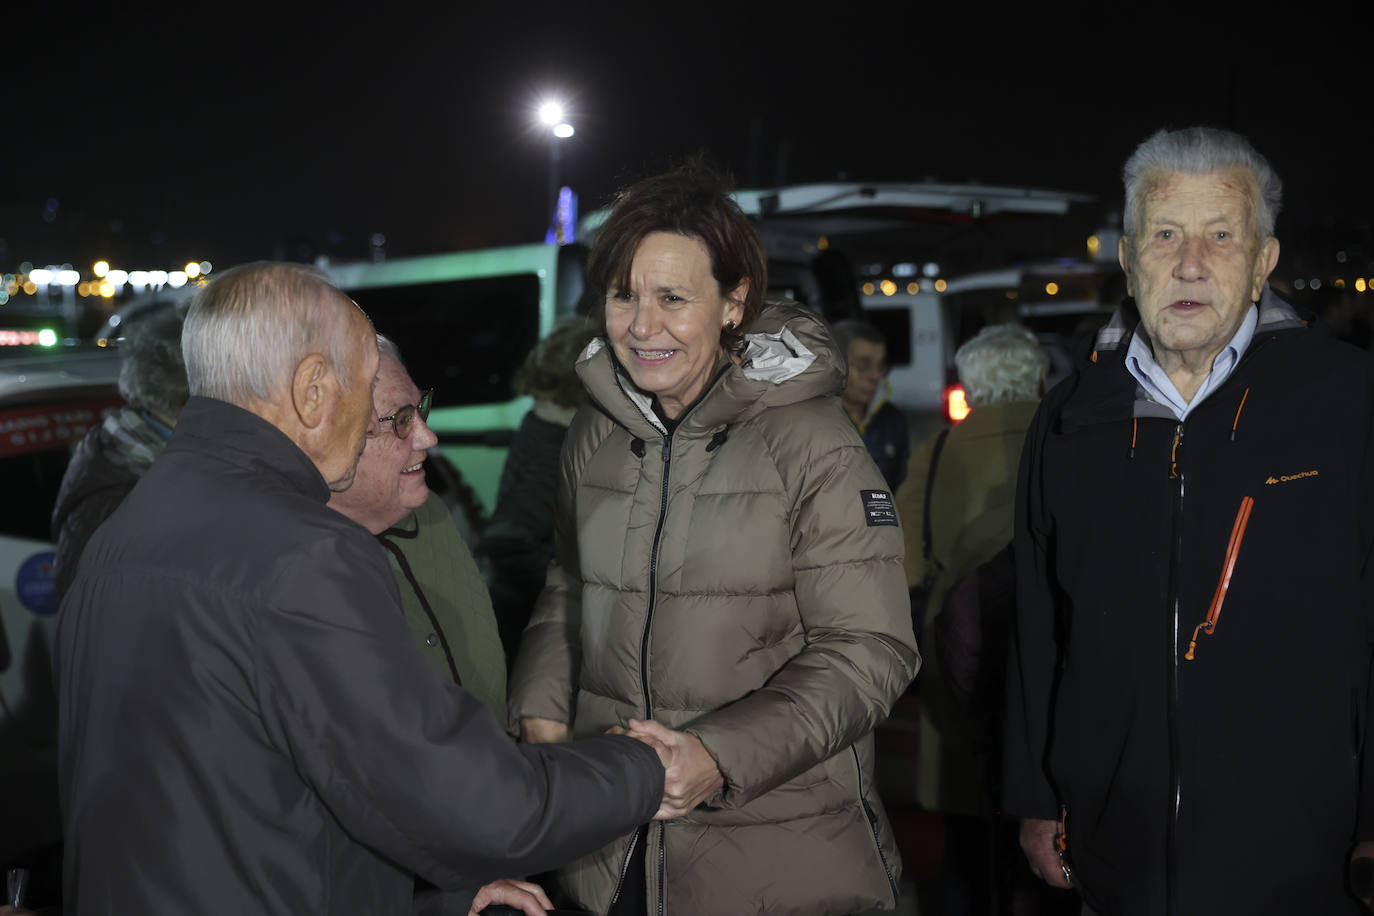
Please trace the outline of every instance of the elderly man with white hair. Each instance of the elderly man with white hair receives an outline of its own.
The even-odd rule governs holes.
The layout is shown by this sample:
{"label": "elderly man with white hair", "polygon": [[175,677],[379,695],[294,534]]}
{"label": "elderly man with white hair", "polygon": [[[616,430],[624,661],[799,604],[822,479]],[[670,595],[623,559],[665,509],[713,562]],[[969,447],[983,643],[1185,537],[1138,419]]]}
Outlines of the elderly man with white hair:
{"label": "elderly man with white hair", "polygon": [[652,817],[660,804],[664,770],[654,749],[632,738],[609,735],[571,744],[517,746],[489,710],[422,657],[414,645],[384,552],[366,529],[326,506],[328,498],[352,485],[367,433],[380,427],[372,399],[380,362],[373,327],[356,305],[310,267],[258,263],[231,270],[210,283],[193,302],[182,337],[191,396],[165,450],[89,544],[60,612],[56,669],[60,706],[60,784],[66,828],[64,908],[70,913],[410,913],[414,876],[463,895],[459,910],[502,901],[542,914],[546,898],[501,876],[538,872],[596,848]]}
{"label": "elderly man with white hair", "polygon": [[1368,355],[1338,342],[1273,293],[1266,283],[1280,253],[1274,230],[1282,186],[1270,165],[1245,139],[1226,130],[1193,128],[1156,133],[1137,148],[1124,167],[1126,210],[1119,254],[1131,297],[1098,336],[1093,358],[1047,395],[1028,434],[1020,475],[1016,532],[1018,605],[1009,676],[1005,809],[1023,818],[1020,839],[1034,871],[1053,884],[1078,886],[1089,909],[1099,914],[1340,913],[1359,909],[1345,887],[1346,862],[1356,841],[1374,837],[1374,795],[1366,743],[1374,614],[1374,367]]}

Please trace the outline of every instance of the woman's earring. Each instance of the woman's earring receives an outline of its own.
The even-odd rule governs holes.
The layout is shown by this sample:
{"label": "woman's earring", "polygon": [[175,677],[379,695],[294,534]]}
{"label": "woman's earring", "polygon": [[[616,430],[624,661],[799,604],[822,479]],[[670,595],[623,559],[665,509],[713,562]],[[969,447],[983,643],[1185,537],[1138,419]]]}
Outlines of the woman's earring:
{"label": "woman's earring", "polygon": [[729,331],[733,331],[736,326],[736,322],[733,320],[727,320],[725,324],[725,330]]}

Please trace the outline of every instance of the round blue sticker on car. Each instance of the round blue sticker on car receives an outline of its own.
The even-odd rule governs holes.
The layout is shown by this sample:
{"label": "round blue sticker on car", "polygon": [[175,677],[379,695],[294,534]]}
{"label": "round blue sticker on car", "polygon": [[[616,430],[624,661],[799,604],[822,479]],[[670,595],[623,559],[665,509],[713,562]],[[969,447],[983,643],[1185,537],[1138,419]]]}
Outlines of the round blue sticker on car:
{"label": "round blue sticker on car", "polygon": [[45,551],[30,556],[18,569],[15,581],[15,590],[19,600],[26,608],[35,614],[43,616],[51,616],[57,612],[58,606],[54,568],[55,564],[55,551]]}

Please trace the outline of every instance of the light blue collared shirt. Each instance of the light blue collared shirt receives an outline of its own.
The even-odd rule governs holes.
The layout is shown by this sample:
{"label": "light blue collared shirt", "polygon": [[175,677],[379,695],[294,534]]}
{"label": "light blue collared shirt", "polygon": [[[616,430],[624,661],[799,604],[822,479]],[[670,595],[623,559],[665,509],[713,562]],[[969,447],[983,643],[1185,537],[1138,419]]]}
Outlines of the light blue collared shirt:
{"label": "light blue collared shirt", "polygon": [[1150,399],[1167,408],[1181,421],[1199,404],[1228,378],[1251,342],[1258,323],[1258,310],[1253,304],[1241,325],[1228,343],[1216,356],[1210,371],[1191,401],[1186,402],[1155,358],[1141,326],[1137,326],[1128,348],[1126,359],[1126,368],[1145,390]]}

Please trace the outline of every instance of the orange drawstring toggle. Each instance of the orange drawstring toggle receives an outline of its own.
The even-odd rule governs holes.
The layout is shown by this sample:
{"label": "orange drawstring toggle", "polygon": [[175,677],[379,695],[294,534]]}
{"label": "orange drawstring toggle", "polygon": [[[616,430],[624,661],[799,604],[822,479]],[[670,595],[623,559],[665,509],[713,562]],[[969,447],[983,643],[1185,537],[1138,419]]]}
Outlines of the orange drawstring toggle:
{"label": "orange drawstring toggle", "polygon": [[1215,625],[1213,621],[1209,620],[1205,620],[1194,629],[1188,648],[1184,656],[1186,660],[1193,660],[1198,639],[1199,632],[1205,629],[1206,635],[1212,635]]}

